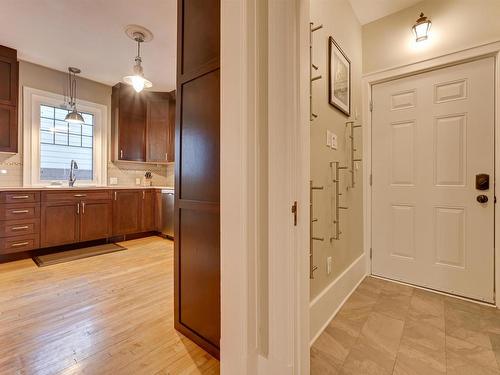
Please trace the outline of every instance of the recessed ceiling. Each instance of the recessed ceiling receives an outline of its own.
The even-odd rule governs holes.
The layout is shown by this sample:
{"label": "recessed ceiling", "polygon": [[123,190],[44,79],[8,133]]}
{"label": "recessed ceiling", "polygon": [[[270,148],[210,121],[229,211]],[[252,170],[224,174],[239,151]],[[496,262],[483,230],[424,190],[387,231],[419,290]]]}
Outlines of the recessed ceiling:
{"label": "recessed ceiling", "polygon": [[391,14],[412,6],[423,0],[349,0],[354,11],[360,23],[363,25],[384,17]]}
{"label": "recessed ceiling", "polygon": [[122,77],[131,73],[137,49],[137,45],[123,32],[128,24],[137,24],[145,27],[153,32],[155,39],[140,46],[145,76],[153,83],[153,91],[172,91],[176,85],[176,40],[177,0],[79,0],[75,1],[61,0],[0,0],[0,44],[17,49],[19,59],[31,62],[62,71],[67,71],[67,66],[75,66],[82,70],[81,76],[109,85],[113,85],[121,81]]}

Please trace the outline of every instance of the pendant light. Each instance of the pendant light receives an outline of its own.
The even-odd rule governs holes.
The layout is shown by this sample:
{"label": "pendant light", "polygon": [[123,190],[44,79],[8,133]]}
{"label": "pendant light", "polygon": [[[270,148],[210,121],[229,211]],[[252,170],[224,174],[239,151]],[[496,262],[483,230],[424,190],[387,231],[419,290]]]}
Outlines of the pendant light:
{"label": "pendant light", "polygon": [[423,41],[428,39],[428,33],[430,29],[432,24],[430,20],[425,15],[424,17],[424,13],[421,13],[419,18],[416,21],[412,28],[414,34],[417,42]]}
{"label": "pendant light", "polygon": [[73,67],[69,67],[68,70],[69,94],[70,97],[69,102],[70,112],[66,115],[65,120],[67,122],[80,124],[84,123],[84,119],[78,112],[76,107],[77,85],[76,78],[76,74],[82,73],[80,69]]}
{"label": "pendant light", "polygon": [[133,75],[130,75],[123,78],[124,82],[133,86],[136,92],[141,92],[144,88],[148,88],[152,87],[152,83],[144,77],[144,74],[142,64],[142,59],[140,55],[140,48],[142,43],[150,41],[153,37],[152,33],[148,30],[140,26],[134,25],[129,25],[126,30],[126,34],[137,43],[137,55],[135,58],[135,64],[133,68]]}

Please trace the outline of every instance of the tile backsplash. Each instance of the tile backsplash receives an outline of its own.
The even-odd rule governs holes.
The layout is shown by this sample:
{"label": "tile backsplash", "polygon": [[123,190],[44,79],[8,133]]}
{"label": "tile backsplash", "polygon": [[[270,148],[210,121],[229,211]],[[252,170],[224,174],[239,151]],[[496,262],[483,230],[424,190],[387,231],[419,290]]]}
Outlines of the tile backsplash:
{"label": "tile backsplash", "polygon": [[[136,163],[116,163],[108,162],[108,185],[110,185],[110,178],[117,178],[117,186],[136,186],[136,179],[140,179],[140,184],[142,185],[145,173],[148,171],[152,173],[152,182],[153,186],[174,186],[174,164],[160,165]],[[20,155],[0,154],[0,187],[19,187],[23,186],[23,170],[22,159]]]}
{"label": "tile backsplash", "polygon": [[174,186],[174,164],[160,165],[146,165],[138,163],[116,163],[108,162],[108,185],[110,185],[110,178],[117,178],[117,186],[131,186],[136,185],[136,179],[140,179],[140,184],[142,185],[145,173],[148,171],[152,173],[152,182],[153,186]]}

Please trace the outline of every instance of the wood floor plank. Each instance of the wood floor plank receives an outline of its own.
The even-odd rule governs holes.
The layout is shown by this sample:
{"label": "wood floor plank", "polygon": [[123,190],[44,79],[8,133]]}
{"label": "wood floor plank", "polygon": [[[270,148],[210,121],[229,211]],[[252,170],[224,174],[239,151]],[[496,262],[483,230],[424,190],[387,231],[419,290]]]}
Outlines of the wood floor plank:
{"label": "wood floor plank", "polygon": [[38,269],[30,259],[0,265],[0,374],[153,374],[157,373],[174,374],[219,374],[219,362],[179,333],[173,329],[173,243],[156,236],[120,243],[129,250],[50,266]]}

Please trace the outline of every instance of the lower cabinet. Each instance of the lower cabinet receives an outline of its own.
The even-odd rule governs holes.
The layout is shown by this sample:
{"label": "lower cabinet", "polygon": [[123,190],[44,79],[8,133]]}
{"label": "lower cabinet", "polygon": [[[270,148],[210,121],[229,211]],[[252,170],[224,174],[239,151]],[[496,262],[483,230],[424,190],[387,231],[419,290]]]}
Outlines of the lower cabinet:
{"label": "lower cabinet", "polygon": [[51,202],[49,203],[42,203],[41,214],[41,228],[40,247],[46,247],[56,246],[79,242],[79,203],[73,202]]}
{"label": "lower cabinet", "polygon": [[88,241],[106,238],[110,237],[112,234],[112,205],[111,201],[90,201],[86,202],[82,202],[80,221],[80,241]]}
{"label": "lower cabinet", "polygon": [[122,235],[142,232],[141,231],[141,218],[142,196],[142,190],[117,190],[113,192],[113,235]]}
{"label": "lower cabinet", "polygon": [[85,200],[74,202],[50,202],[42,203],[41,216],[41,247],[49,247],[94,240],[107,238],[111,236],[112,205],[110,199],[106,200]]}
{"label": "lower cabinet", "polygon": [[156,204],[155,191],[150,189],[143,189],[141,190],[117,190],[113,192],[113,235],[121,235],[144,232],[156,231],[156,219],[155,221]]}
{"label": "lower cabinet", "polygon": [[153,231],[157,230],[156,229],[155,210],[156,200],[156,196],[154,190],[143,190],[142,195],[143,201],[142,199],[141,222],[141,232]]}

